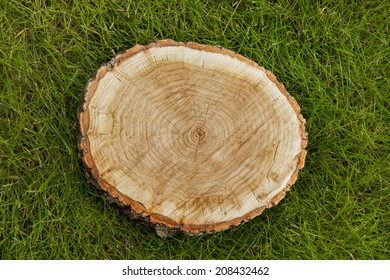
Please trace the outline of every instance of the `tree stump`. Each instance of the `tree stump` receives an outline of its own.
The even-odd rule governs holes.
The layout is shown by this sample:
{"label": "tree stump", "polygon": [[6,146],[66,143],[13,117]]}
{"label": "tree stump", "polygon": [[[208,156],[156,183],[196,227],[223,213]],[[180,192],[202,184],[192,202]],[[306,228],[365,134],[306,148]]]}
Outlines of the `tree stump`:
{"label": "tree stump", "polygon": [[79,114],[80,136],[79,144],[81,157],[92,181],[117,203],[128,210],[133,217],[144,220],[155,226],[158,234],[164,236],[182,232],[189,234],[205,233],[224,230],[252,219],[266,209],[278,203],[297,178],[298,170],[303,167],[306,154],[307,135],[305,131],[305,122],[298,105],[272,73],[248,59],[225,49],[193,43],[180,43],[170,40],[161,40],[145,46],[137,45],[116,57],[109,63],[101,67],[87,85]]}

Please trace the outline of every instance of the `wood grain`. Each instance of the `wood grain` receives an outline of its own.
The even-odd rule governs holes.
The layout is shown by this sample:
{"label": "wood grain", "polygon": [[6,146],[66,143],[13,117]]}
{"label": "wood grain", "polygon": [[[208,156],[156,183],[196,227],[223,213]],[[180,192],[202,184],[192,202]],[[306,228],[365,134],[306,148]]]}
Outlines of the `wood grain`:
{"label": "wood grain", "polygon": [[297,178],[298,170],[303,167],[306,153],[307,135],[305,131],[305,121],[296,102],[276,79],[274,75],[250,60],[225,49],[191,43],[179,43],[168,39],[143,46],[138,45],[119,55],[98,70],[96,76],[88,83],[79,115],[81,157],[91,178],[95,184],[121,205],[129,208],[133,216],[147,221],[154,225],[161,236],[181,231],[190,234],[223,230],[248,220],[258,215],[266,208],[278,203]]}

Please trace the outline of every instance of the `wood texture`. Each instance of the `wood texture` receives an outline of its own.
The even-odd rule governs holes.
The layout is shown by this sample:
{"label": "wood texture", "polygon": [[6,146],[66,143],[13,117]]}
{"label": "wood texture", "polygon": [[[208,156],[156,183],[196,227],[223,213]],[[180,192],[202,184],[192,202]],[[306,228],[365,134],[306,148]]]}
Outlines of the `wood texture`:
{"label": "wood texture", "polygon": [[119,55],[98,70],[96,76],[88,83],[79,115],[81,156],[92,181],[115,201],[130,210],[132,216],[149,222],[155,226],[159,235],[163,236],[179,232],[191,234],[224,230],[259,215],[264,209],[276,204],[284,197],[285,193],[297,179],[298,171],[304,164],[307,135],[305,131],[305,121],[296,102],[276,79],[274,75],[250,60],[225,49],[191,43],[180,43],[164,39],[145,46],[138,45]]}

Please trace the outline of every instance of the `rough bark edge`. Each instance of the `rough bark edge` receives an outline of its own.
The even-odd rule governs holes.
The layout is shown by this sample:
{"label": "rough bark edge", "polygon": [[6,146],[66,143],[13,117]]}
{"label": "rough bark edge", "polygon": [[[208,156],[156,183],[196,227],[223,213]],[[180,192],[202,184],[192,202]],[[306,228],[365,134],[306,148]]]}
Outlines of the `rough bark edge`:
{"label": "rough bark edge", "polygon": [[[300,111],[300,107],[294,98],[290,95],[282,84],[277,79],[275,75],[268,70],[249,59],[231,51],[220,47],[204,45],[192,42],[183,43],[168,39],[153,42],[147,45],[136,45],[124,52],[117,55],[108,63],[99,68],[93,78],[89,80],[82,98],[82,103],[78,110],[79,126],[80,133],[78,141],[79,151],[79,156],[84,165],[87,177],[106,198],[111,202],[117,203],[131,218],[143,221],[154,226],[158,235],[162,237],[174,235],[181,232],[190,235],[222,231],[250,220],[259,215],[266,209],[278,204],[284,197],[286,193],[297,180],[299,170],[304,167],[305,158],[307,153],[306,150],[308,136],[305,130],[305,126],[306,122]],[[255,67],[264,72],[267,76],[277,87],[287,99],[295,112],[300,123],[301,139],[301,152],[297,155],[298,161],[296,168],[283,190],[273,197],[269,204],[255,209],[241,217],[219,223],[199,225],[195,224],[186,225],[177,223],[177,222],[161,214],[148,212],[142,204],[122,194],[102,178],[101,178],[90,153],[90,144],[87,135],[89,123],[89,117],[88,106],[91,99],[96,90],[98,83],[104,76],[108,72],[128,58],[142,51],[156,47],[168,47],[170,46],[184,46],[193,49],[214,53],[223,54],[238,59]]]}

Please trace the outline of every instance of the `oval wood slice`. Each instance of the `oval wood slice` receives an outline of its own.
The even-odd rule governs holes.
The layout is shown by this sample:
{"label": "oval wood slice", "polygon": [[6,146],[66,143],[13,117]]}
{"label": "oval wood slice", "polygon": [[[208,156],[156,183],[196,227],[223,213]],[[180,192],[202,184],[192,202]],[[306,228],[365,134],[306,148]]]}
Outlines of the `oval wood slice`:
{"label": "oval wood slice", "polygon": [[250,60],[225,49],[193,43],[180,43],[170,40],[163,40],[144,46],[138,45],[117,56],[109,63],[101,67],[87,86],[80,112],[80,152],[88,173],[96,185],[122,206],[130,210],[132,216],[147,221],[155,226],[159,235],[164,236],[179,232],[191,234],[220,231],[249,220],[258,215],[265,209],[278,203],[297,178],[298,170],[304,166],[306,142],[305,121],[296,102],[276,79],[274,75]]}

